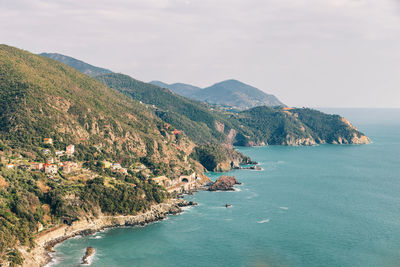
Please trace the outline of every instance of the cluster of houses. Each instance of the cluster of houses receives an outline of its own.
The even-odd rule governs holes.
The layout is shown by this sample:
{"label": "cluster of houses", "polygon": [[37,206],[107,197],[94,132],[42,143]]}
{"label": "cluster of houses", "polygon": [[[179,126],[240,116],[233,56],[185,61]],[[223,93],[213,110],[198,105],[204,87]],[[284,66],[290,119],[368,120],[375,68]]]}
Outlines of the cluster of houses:
{"label": "cluster of houses", "polygon": [[[39,162],[34,162],[29,165],[19,166],[17,167],[23,167],[35,171],[41,171],[45,172],[49,176],[57,174],[58,171],[61,170],[66,174],[71,173],[79,169],[78,163],[70,161],[66,161],[62,162],[59,159],[60,157],[65,155],[71,157],[72,157],[75,152],[75,146],[71,144],[66,147],[65,151],[55,151],[56,159],[50,156],[47,158],[45,163]],[[54,144],[52,138],[44,138],[43,141],[44,144],[50,145]],[[50,155],[52,150],[48,149],[43,149],[42,152],[45,155]],[[10,166],[10,163],[6,168],[14,168],[14,165]]]}
{"label": "cluster of houses", "polygon": [[107,161],[103,161],[104,167],[106,169],[110,169],[114,172],[116,173],[120,173],[124,175],[128,175],[128,169],[122,167],[120,163],[112,163]]}
{"label": "cluster of houses", "polygon": [[[69,159],[74,155],[75,151],[75,147],[72,143],[66,147],[65,150],[55,150],[55,158],[50,149],[46,148],[42,150],[43,155],[47,157],[45,162],[21,163],[14,162],[5,164],[5,167],[9,169],[20,168],[35,171],[41,171],[45,173],[49,176],[55,175],[60,171],[66,174],[72,173],[77,171],[81,169],[80,165],[77,163],[69,160],[65,161],[61,161],[63,156],[68,156]],[[106,169],[111,169],[111,171],[115,173],[119,173],[124,175],[128,175],[128,169],[122,167],[120,163],[114,163],[106,161],[103,161],[104,167]],[[53,145],[53,138],[43,138],[43,144],[49,145]],[[6,159],[2,157],[0,162],[6,162]]]}
{"label": "cluster of houses", "polygon": [[33,163],[29,166],[31,170],[42,171],[49,175],[53,175],[57,174],[58,170],[62,170],[65,174],[71,173],[78,170],[80,168],[79,167],[78,163],[70,161],[67,161],[63,162],[58,162],[57,164],[51,163]]}

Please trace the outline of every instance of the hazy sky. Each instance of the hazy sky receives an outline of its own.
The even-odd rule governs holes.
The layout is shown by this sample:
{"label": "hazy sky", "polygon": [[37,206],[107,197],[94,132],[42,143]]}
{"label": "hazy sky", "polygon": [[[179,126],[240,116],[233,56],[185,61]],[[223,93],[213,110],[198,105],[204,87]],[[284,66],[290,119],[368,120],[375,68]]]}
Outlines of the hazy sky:
{"label": "hazy sky", "polygon": [[34,52],[57,52],[80,59],[92,64],[127,74],[144,81],[159,80],[166,82],[184,82],[203,87],[225,79],[235,78],[278,96],[284,103],[295,106],[332,107],[400,107],[400,0],[142,0],[0,0],[0,42]]}

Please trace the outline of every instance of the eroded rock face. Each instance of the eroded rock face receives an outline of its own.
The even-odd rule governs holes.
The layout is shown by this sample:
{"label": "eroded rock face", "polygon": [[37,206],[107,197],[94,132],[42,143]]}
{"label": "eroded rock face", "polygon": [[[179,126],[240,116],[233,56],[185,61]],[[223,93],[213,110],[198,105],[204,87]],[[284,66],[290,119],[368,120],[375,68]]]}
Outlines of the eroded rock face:
{"label": "eroded rock face", "polygon": [[240,184],[234,176],[221,176],[207,189],[210,191],[218,191],[216,190],[225,191],[230,191],[234,190],[233,186],[237,184]]}

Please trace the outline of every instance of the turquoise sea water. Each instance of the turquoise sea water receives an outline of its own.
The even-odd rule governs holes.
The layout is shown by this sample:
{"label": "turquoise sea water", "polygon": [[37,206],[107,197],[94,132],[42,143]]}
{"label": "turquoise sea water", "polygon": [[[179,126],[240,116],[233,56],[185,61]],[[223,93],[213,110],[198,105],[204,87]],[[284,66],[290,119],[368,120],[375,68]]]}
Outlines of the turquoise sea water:
{"label": "turquoise sea water", "polygon": [[[201,192],[185,198],[198,202],[200,206],[189,208],[182,215],[172,216],[167,220],[142,227],[111,229],[92,236],[70,239],[56,247],[57,266],[78,266],[86,246],[92,246],[97,250],[91,266],[400,266],[400,110],[379,110],[379,117],[374,110],[349,110],[323,110],[345,115],[373,140],[373,145],[324,145],[312,147],[287,147],[275,146],[238,149],[259,162],[264,171],[235,170],[228,173],[243,183],[236,192]],[[233,204],[231,208],[224,208],[225,203]],[[221,174],[210,174],[214,178]]]}

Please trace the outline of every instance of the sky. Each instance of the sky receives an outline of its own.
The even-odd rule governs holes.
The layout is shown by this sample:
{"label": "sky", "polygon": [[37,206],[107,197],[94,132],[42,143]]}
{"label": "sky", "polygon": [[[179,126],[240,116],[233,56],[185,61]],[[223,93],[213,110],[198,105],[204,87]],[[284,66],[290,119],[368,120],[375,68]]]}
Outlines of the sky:
{"label": "sky", "polygon": [[74,57],[91,64],[126,74],[143,81],[160,80],[167,83],[182,82],[202,87],[206,87],[226,79],[236,79],[275,95],[287,105],[301,107],[400,107],[400,0],[142,0],[0,0],[0,43],[18,47],[35,53],[46,52],[55,52]]}

